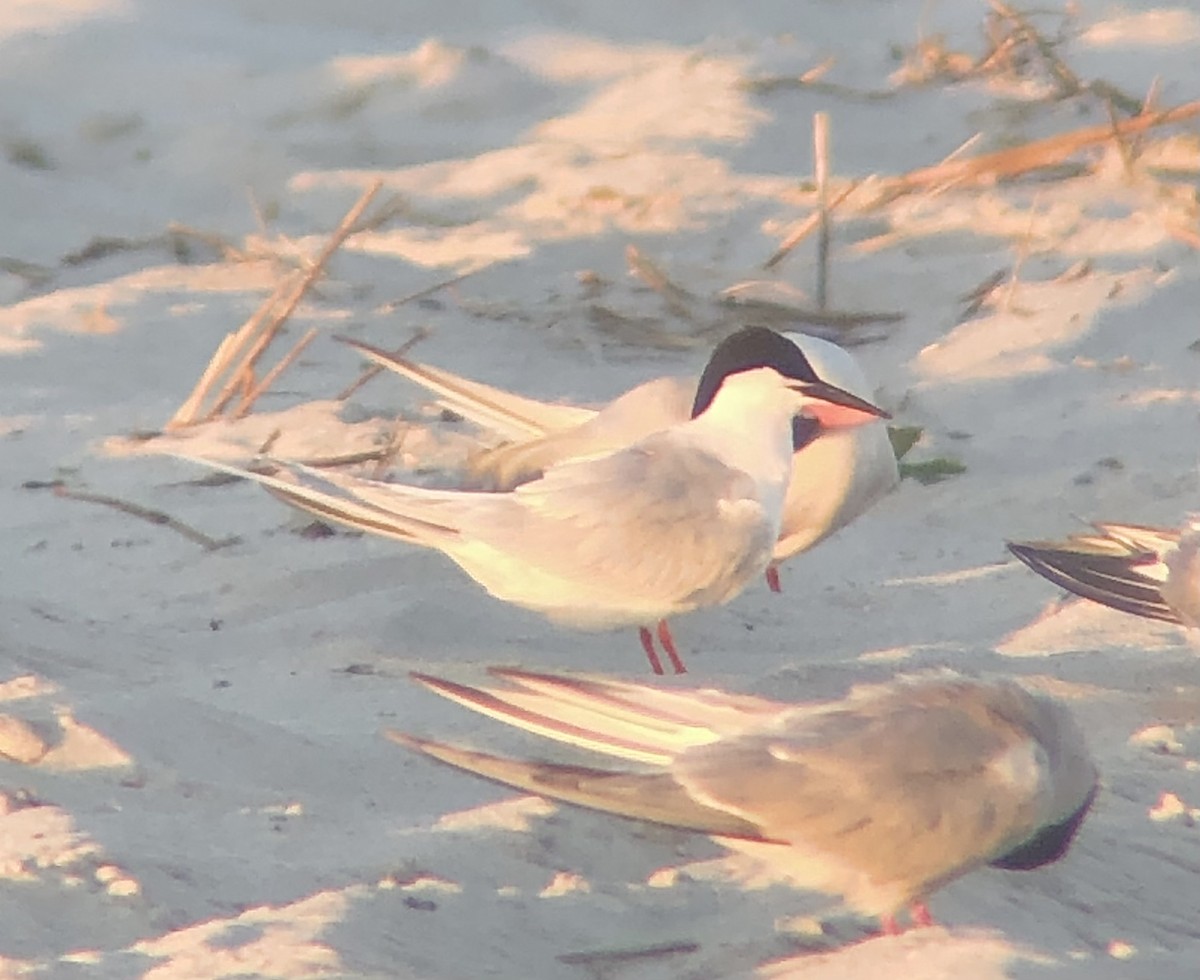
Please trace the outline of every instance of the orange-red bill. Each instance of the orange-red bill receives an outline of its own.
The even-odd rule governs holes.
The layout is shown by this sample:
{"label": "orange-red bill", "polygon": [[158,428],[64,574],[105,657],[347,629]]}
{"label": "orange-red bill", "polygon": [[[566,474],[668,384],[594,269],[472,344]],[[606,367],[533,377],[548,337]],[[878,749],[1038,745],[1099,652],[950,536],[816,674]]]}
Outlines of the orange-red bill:
{"label": "orange-red bill", "polygon": [[825,382],[807,382],[797,388],[810,399],[804,408],[804,414],[814,418],[824,427],[830,428],[856,426],[879,419],[891,419],[889,413],[868,401]]}

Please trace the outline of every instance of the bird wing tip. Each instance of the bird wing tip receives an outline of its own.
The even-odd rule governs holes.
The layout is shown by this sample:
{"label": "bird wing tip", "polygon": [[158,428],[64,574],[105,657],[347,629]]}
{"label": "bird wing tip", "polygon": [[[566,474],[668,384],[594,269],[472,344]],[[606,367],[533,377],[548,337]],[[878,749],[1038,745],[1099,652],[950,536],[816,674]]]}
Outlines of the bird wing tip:
{"label": "bird wing tip", "polygon": [[429,741],[393,728],[384,729],[383,735],[390,740],[404,747],[420,752],[425,752],[426,746],[434,744]]}

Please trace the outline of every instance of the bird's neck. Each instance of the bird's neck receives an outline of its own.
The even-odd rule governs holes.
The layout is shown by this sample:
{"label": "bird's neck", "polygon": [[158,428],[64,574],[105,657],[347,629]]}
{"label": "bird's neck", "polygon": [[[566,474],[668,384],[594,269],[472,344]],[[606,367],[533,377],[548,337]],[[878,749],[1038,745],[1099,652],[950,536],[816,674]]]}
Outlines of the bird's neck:
{"label": "bird's neck", "polygon": [[726,381],[710,406],[690,423],[691,434],[696,443],[729,464],[746,472],[764,489],[784,492],[791,469],[792,447],[792,422],[797,406],[795,395],[779,385],[770,387],[737,381],[731,378]]}

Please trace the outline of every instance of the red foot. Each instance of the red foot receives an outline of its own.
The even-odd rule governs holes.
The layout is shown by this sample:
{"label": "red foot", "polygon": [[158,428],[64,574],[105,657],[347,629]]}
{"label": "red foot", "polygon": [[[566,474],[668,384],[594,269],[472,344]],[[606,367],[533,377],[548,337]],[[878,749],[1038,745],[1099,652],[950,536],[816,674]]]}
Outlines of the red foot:
{"label": "red foot", "polygon": [[659,641],[671,662],[675,675],[687,673],[687,669],[677,651],[666,619],[659,621],[657,629]]}
{"label": "red foot", "polygon": [[910,908],[910,916],[914,927],[920,927],[925,928],[935,926],[936,924],[928,907],[924,902],[913,904]]}
{"label": "red foot", "polygon": [[782,591],[778,568],[777,566],[772,564],[766,570],[766,578],[769,589],[774,593],[781,593]]}
{"label": "red foot", "polygon": [[640,641],[648,659],[652,670],[657,675],[664,675],[663,667],[654,645],[653,637],[649,629],[645,627],[639,627],[639,633]]}
{"label": "red foot", "polygon": [[[923,902],[913,903],[909,908],[909,913],[912,924],[910,928],[926,928],[936,925],[928,906]],[[894,915],[889,914],[880,917],[882,935],[893,936],[900,935],[906,931],[898,922]]]}

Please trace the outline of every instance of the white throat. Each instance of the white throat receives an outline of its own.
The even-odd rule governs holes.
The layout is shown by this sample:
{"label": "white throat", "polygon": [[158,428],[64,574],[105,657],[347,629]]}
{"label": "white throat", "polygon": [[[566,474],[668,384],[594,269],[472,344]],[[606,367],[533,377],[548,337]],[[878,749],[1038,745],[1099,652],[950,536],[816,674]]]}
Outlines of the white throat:
{"label": "white throat", "polygon": [[689,423],[690,434],[695,443],[749,475],[766,495],[785,494],[791,469],[792,455],[792,419],[802,406],[802,396],[786,386],[782,377],[773,369],[761,368],[732,375],[724,380],[709,407]]}

